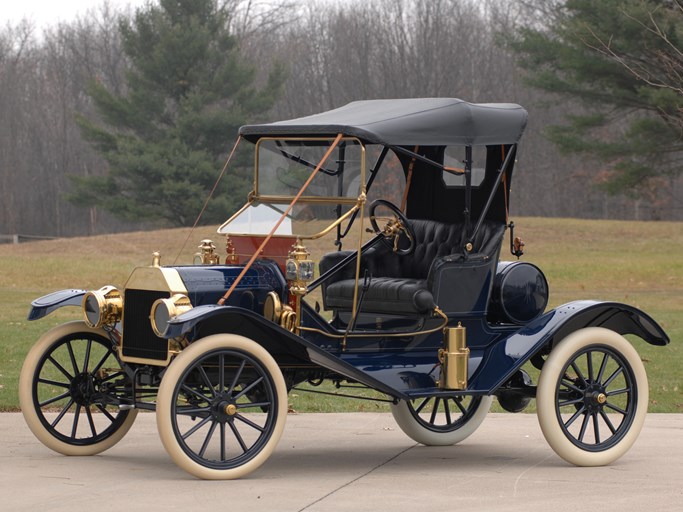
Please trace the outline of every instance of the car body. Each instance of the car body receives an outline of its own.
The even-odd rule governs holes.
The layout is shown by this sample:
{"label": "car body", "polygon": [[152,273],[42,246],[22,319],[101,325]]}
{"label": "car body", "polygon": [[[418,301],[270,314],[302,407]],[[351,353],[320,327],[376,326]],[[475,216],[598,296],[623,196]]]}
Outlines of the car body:
{"label": "car body", "polygon": [[[647,380],[641,360],[624,335],[633,334],[654,345],[666,345],[670,339],[652,318],[635,307],[615,302],[577,301],[546,311],[549,285],[539,267],[519,260],[524,248],[509,219],[510,186],[519,142],[527,122],[527,112],[516,104],[472,104],[452,97],[361,101],[308,117],[240,128],[240,139],[254,145],[254,188],[245,205],[217,230],[226,237],[226,255],[219,254],[213,241],[203,240],[194,264],[164,266],[156,253],[151,266],[135,268],[121,291],[110,285],[97,290],[63,290],[35,300],[28,318],[34,321],[63,306],[81,306],[85,320],[59,326],[43,336],[29,354],[21,374],[21,406],[30,428],[45,445],[65,454],[93,454],[108,448],[124,436],[139,409],[156,410],[160,436],[173,461],[195,476],[210,479],[234,479],[255,470],[273,452],[285,425],[288,392],[300,384],[330,382],[375,390],[389,402],[398,425],[413,439],[428,446],[460,443],[482,423],[495,396],[504,409],[518,413],[535,397],[541,429],[558,455],[577,465],[607,465],[631,447],[642,425],[648,402]],[[528,365],[540,370],[538,385],[531,382]],[[500,260],[509,248],[511,262]]]}

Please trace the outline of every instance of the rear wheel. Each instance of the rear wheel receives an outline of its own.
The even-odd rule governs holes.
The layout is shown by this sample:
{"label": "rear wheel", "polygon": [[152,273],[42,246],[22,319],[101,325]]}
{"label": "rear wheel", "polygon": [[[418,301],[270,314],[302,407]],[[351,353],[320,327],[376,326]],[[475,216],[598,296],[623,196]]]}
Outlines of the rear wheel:
{"label": "rear wheel", "polygon": [[94,455],[111,447],[124,437],[134,422],[138,410],[120,410],[116,403],[117,397],[124,394],[129,381],[120,366],[109,339],[103,330],[90,328],[82,322],[71,322],[59,326],[45,333],[31,349],[26,358],[20,374],[19,391],[20,403],[23,415],[33,434],[45,445],[55,451],[67,455]]}
{"label": "rear wheel", "polygon": [[397,404],[391,406],[391,410],[395,420],[403,432],[415,441],[428,446],[443,446],[456,444],[468,437],[480,426],[490,409],[493,397],[489,396],[457,396],[453,397],[429,397],[408,401],[401,401]]}
{"label": "rear wheel", "polygon": [[603,328],[586,328],[575,332],[563,339],[551,352],[543,367],[538,385],[537,398],[538,419],[545,438],[556,453],[565,460],[579,466],[599,466],[609,464],[623,455],[634,443],[642,427],[647,410],[648,400],[648,385],[645,370],[640,358],[632,345],[619,334]]}
{"label": "rear wheel", "polygon": [[287,392],[285,382],[277,363],[265,349],[253,341],[237,335],[219,334],[196,341],[182,352],[170,365],[161,382],[157,403],[157,425],[161,439],[167,451],[176,464],[193,475],[205,479],[234,479],[245,475],[259,467],[273,452],[283,432],[287,409]]}

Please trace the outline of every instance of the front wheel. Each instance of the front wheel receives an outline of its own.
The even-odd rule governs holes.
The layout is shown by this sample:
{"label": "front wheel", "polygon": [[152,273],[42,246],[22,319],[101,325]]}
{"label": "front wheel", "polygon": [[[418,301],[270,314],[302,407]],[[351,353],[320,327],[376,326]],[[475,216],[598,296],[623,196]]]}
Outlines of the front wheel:
{"label": "front wheel", "polygon": [[430,397],[408,401],[401,401],[391,407],[392,415],[402,431],[416,442],[429,446],[446,446],[458,443],[470,436],[481,424],[488,413],[493,400],[491,396],[458,396],[454,397]]}
{"label": "front wheel", "polygon": [[117,404],[120,397],[125,397],[130,389],[130,381],[121,368],[111,343],[104,330],[91,328],[82,322],[70,322],[54,328],[43,335],[30,350],[22,367],[19,383],[20,406],[26,422],[33,434],[45,445],[55,451],[67,455],[94,455],[111,447],[121,440],[131,427],[137,414],[138,410],[120,410]]}
{"label": "front wheel", "polygon": [[157,426],[164,447],[177,465],[198,478],[220,480],[239,478],[258,468],[273,452],[283,432],[287,411],[287,390],[281,371],[272,356],[262,347],[253,341],[238,335],[218,334],[198,340],[182,351],[170,365],[162,379],[157,398]]}
{"label": "front wheel", "polygon": [[609,464],[623,455],[634,443],[642,427],[647,410],[648,400],[648,385],[645,370],[641,360],[633,346],[618,333],[602,328],[593,327],[582,329],[571,334],[554,347],[543,366],[538,385],[537,396],[537,415],[544,436],[555,452],[566,461],[579,466],[600,466]]}

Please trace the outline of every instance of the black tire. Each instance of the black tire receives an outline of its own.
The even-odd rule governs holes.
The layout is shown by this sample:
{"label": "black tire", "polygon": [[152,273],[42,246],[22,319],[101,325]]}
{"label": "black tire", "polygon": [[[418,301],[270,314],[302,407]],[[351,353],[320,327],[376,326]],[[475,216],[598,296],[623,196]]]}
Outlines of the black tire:
{"label": "black tire", "polygon": [[94,455],[111,447],[124,437],[134,422],[138,410],[121,410],[115,405],[107,404],[106,395],[124,391],[113,387],[116,380],[125,384],[127,380],[105,331],[91,328],[82,322],[71,322],[59,326],[45,333],[30,350],[23,365],[20,376],[19,389],[20,404],[25,421],[35,436],[46,446],[59,453],[66,455]]}
{"label": "black tire", "polygon": [[218,480],[239,478],[258,468],[273,452],[283,432],[287,411],[287,392],[285,382],[277,363],[267,351],[252,340],[232,334],[218,334],[198,340],[185,349],[171,364],[162,379],[157,399],[157,426],[164,447],[177,465],[198,478]]}
{"label": "black tire", "polygon": [[631,344],[619,334],[603,328],[585,328],[571,334],[554,347],[544,365],[539,379],[537,395],[537,409],[538,419],[545,438],[556,453],[568,462],[580,466],[600,466],[609,464],[623,455],[634,443],[642,428],[648,405],[648,385],[645,370],[640,358]]}

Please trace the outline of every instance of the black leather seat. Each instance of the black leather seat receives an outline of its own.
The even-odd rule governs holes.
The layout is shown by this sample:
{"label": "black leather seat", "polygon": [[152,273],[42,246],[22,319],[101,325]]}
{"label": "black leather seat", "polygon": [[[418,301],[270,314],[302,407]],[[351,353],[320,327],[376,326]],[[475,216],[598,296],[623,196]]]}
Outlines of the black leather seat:
{"label": "black leather seat", "polygon": [[[371,283],[363,296],[362,311],[371,311],[381,313],[424,313],[432,309],[433,298],[427,287],[427,282],[423,279],[379,277],[372,279]],[[326,306],[333,309],[351,309],[353,305],[353,299],[355,279],[348,279],[328,285],[326,296]]]}
{"label": "black leather seat", "polygon": [[[430,271],[435,261],[445,258],[452,260],[452,255],[461,253],[463,225],[459,224],[447,224],[435,221],[410,219],[415,235],[416,249],[409,255],[399,256],[381,243],[364,252],[361,261],[361,282],[366,269],[372,277],[370,285],[363,295],[362,311],[386,314],[425,314],[433,308],[434,300],[432,293],[438,283],[434,283]],[[353,306],[355,283],[355,262],[351,262],[334,274],[322,286],[324,308],[350,310]],[[474,241],[474,250],[470,257],[489,258],[499,250],[505,225],[484,222]],[[352,251],[341,251],[325,255],[320,261],[320,272],[324,273],[350,255]]]}

